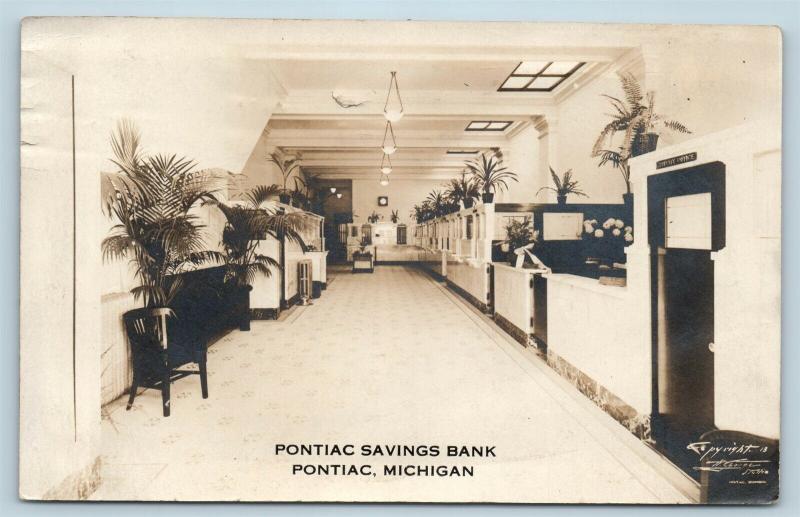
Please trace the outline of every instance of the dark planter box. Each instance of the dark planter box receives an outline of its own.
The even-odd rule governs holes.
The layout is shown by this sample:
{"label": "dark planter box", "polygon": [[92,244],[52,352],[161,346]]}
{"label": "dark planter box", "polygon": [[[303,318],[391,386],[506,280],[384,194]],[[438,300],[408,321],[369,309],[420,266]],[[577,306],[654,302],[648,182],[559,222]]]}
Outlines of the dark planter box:
{"label": "dark planter box", "polygon": [[634,140],[631,147],[631,155],[633,157],[648,153],[656,150],[659,135],[655,133],[646,133],[637,136]]}

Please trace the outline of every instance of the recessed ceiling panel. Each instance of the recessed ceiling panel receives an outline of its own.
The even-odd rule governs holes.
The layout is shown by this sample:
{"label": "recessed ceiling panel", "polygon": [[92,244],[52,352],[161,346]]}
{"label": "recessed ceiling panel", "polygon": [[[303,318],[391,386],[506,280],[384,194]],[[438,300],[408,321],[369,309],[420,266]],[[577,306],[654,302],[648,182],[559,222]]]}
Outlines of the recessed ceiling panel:
{"label": "recessed ceiling panel", "polygon": [[520,62],[503,82],[497,91],[502,92],[551,92],[586,63],[582,62],[568,61],[536,62]]}
{"label": "recessed ceiling panel", "polygon": [[543,69],[548,66],[549,62],[545,61],[534,61],[530,62],[524,62],[520,63],[516,70],[514,70],[513,75],[537,75],[542,73]]}

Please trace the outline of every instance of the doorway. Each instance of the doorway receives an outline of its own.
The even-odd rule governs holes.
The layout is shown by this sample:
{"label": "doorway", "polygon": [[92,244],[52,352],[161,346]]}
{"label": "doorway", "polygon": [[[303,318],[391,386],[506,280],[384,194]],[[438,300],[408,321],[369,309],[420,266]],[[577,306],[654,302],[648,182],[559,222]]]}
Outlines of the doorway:
{"label": "doorway", "polygon": [[652,401],[652,436],[658,450],[695,480],[699,480],[697,455],[687,447],[698,440],[702,434],[714,429],[714,265],[711,254],[725,246],[725,165],[715,162],[691,168],[649,176],[648,181],[648,226],[651,255],[651,289],[653,380]]}

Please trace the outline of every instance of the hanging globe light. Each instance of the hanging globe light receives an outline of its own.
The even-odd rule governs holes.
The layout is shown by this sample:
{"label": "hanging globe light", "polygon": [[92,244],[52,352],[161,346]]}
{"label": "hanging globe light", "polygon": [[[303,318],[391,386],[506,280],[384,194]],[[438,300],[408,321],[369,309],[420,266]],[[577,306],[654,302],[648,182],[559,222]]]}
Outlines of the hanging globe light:
{"label": "hanging globe light", "polygon": [[391,122],[387,122],[384,135],[383,142],[381,148],[386,155],[390,155],[396,152],[397,148],[396,143],[395,136],[393,132],[393,128]]}
{"label": "hanging globe light", "polygon": [[337,188],[335,187],[330,187],[330,189],[329,189],[331,194],[335,194],[337,190]]}
{"label": "hanging globe light", "polygon": [[403,114],[402,110],[388,110],[384,112],[384,115],[387,120],[391,122],[396,122],[400,120],[402,118]]}
{"label": "hanging globe light", "polygon": [[382,186],[388,186],[389,182],[388,176],[384,174],[382,174],[380,180],[379,179],[379,184]]}
{"label": "hanging globe light", "polygon": [[391,173],[392,172],[392,168],[391,161],[388,155],[384,154],[381,162],[381,166],[380,170],[383,175],[387,175]]}
{"label": "hanging globe light", "polygon": [[[396,77],[396,72],[392,70],[391,75],[390,82],[384,109],[384,115],[388,122],[395,122],[400,120],[403,116],[403,106],[399,91],[399,88]],[[395,102],[392,96],[392,88],[394,88],[396,100]],[[390,100],[394,101],[390,105]]]}

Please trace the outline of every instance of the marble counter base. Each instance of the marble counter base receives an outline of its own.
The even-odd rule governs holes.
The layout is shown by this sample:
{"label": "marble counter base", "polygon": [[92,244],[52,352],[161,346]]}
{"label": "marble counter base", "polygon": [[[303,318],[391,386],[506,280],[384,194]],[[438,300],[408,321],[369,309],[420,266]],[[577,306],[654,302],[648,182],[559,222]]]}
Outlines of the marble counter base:
{"label": "marble counter base", "polygon": [[576,388],[605,412],[621,424],[642,441],[652,443],[650,415],[641,415],[633,408],[603,386],[548,348],[546,356],[547,364],[563,377],[573,384]]}
{"label": "marble counter base", "polygon": [[518,342],[525,347],[532,346],[532,339],[530,335],[512,323],[507,319],[498,313],[494,313],[493,318],[496,324]]}

